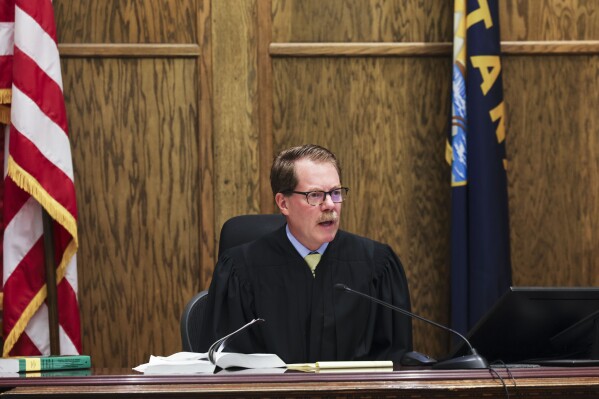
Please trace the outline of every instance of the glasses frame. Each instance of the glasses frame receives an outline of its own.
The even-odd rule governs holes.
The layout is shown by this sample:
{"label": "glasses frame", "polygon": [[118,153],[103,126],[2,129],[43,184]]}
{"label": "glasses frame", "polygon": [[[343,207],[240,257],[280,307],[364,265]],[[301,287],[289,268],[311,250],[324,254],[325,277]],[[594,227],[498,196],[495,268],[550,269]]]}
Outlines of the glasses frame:
{"label": "glasses frame", "polygon": [[[282,192],[284,194],[299,194],[304,195],[307,203],[312,206],[319,206],[323,204],[326,200],[326,196],[328,195],[334,203],[340,203],[344,202],[347,195],[350,189],[346,187],[339,187],[325,192],[326,191],[317,190],[304,192],[291,190],[287,190]],[[323,193],[324,195],[321,203],[315,204],[311,204],[308,199],[308,195],[312,193]],[[337,202],[333,200],[332,196],[332,192],[333,192],[338,190],[344,191],[344,194],[341,194],[342,200]]]}

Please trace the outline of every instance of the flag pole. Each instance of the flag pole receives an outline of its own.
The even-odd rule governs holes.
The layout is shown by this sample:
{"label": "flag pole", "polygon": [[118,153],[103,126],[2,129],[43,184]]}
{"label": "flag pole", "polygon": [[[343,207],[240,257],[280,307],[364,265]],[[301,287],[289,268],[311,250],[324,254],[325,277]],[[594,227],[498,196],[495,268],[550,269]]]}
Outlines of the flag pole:
{"label": "flag pole", "polygon": [[56,272],[54,244],[54,240],[52,226],[52,220],[46,210],[42,207],[43,230],[45,262],[45,269],[47,292],[48,322],[49,326],[50,350],[51,355],[60,355],[60,345],[58,331],[59,327],[58,322],[57,290],[56,277]]}

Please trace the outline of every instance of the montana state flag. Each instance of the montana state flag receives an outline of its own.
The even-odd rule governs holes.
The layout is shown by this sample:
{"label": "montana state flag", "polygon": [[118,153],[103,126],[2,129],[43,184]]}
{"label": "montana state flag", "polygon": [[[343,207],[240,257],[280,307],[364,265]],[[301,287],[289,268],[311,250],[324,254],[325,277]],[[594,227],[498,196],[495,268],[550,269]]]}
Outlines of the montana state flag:
{"label": "montana state flag", "polygon": [[500,53],[500,39],[497,0],[455,0],[452,91],[452,126],[447,148],[446,157],[451,166],[452,201],[451,240],[451,311],[452,327],[459,332],[466,333],[492,306],[496,301],[511,286],[511,269],[510,256],[505,141],[505,120]]}

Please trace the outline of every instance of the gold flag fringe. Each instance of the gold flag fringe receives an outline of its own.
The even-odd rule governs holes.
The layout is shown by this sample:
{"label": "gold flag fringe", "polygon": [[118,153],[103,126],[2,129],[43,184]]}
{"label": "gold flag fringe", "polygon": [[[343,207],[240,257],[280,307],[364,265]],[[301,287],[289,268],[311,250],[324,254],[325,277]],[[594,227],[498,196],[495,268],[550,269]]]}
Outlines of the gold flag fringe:
{"label": "gold flag fringe", "polygon": [[13,157],[9,155],[8,160],[7,174],[15,183],[19,187],[35,198],[46,210],[51,217],[65,228],[71,235],[78,245],[77,232],[77,226],[75,218],[66,208],[50,195],[38,181],[15,161]]}
{"label": "gold flag fringe", "polygon": [[[45,301],[47,296],[47,284],[44,284],[33,298],[8,334],[5,340],[3,350],[3,357],[8,357],[11,351],[31,319]],[[56,272],[56,282],[57,286],[61,282],[65,275],[67,266],[72,257],[74,256],[77,250],[77,246],[75,240],[71,240],[66,248]]]}
{"label": "gold flag fringe", "polygon": [[0,123],[8,125],[9,123],[10,125],[11,117],[11,110],[10,106],[4,105],[0,105]]}
{"label": "gold flag fringe", "polygon": [[3,357],[8,357],[10,352],[25,329],[31,319],[45,300],[47,295],[47,287],[45,283],[27,306],[5,339],[3,351]]}
{"label": "gold flag fringe", "polygon": [[450,143],[448,139],[446,142],[445,159],[447,163],[451,166],[452,165],[453,157],[453,151]]}
{"label": "gold flag fringe", "polygon": [[10,104],[12,101],[12,89],[8,88],[2,88],[4,89],[0,89],[0,104]]}
{"label": "gold flag fringe", "polygon": [[[66,273],[66,269],[68,264],[76,252],[78,247],[77,228],[76,221],[73,215],[69,212],[45,190],[37,180],[15,162],[13,158],[9,156],[8,161],[7,174],[19,187],[27,192],[35,198],[46,210],[51,217],[65,228],[71,235],[73,239],[69,243],[64,252],[56,271],[56,284],[60,284]],[[8,356],[8,355],[22,334],[32,317],[38,310],[47,297],[47,286],[45,283],[28,305],[15,324],[7,336],[4,343],[3,356]]]}

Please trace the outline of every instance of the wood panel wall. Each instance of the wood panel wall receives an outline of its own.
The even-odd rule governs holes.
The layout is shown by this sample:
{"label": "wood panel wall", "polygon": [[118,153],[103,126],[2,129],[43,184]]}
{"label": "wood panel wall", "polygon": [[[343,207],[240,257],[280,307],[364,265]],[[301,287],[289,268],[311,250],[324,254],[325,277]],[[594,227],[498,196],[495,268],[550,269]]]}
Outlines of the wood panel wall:
{"label": "wood panel wall", "polygon": [[[220,226],[232,215],[274,211],[267,175],[274,153],[290,145],[313,142],[330,147],[342,161],[344,183],[352,189],[343,213],[343,228],[391,244],[402,260],[409,278],[414,311],[443,323],[449,321],[449,168],[443,159],[448,126],[453,12],[451,2],[432,0],[237,0],[93,1],[55,0],[55,5],[74,158],[80,220],[79,282],[84,348],[97,366],[132,366],[145,361],[150,354],[167,354],[180,350],[178,319],[186,300],[210,282]],[[599,134],[598,129],[599,3],[593,0],[500,1],[504,87],[507,116],[507,148],[513,272],[515,285],[599,285]],[[415,322],[415,348],[441,357],[447,349],[446,335]]]}
{"label": "wood panel wall", "polygon": [[[180,348],[178,321],[184,304],[199,288],[201,198],[199,114],[199,9],[195,1],[101,1],[83,2],[64,0],[54,2],[63,59],[64,90],[67,105],[72,142],[79,211],[80,249],[78,253],[79,289],[84,351],[92,356],[94,366],[132,366],[146,361],[150,354],[172,352]],[[191,50],[191,57],[181,50],[181,46]]]}
{"label": "wood panel wall", "polygon": [[[507,133],[506,146],[509,164],[508,173],[513,279],[515,285],[564,286],[599,286],[599,116],[595,110],[599,104],[599,52],[596,47],[599,40],[599,3],[592,1],[545,1],[535,2],[501,1],[502,41],[534,41],[533,54],[511,54],[504,58],[504,88],[507,117]],[[556,50],[549,43],[562,45],[562,50]]]}

